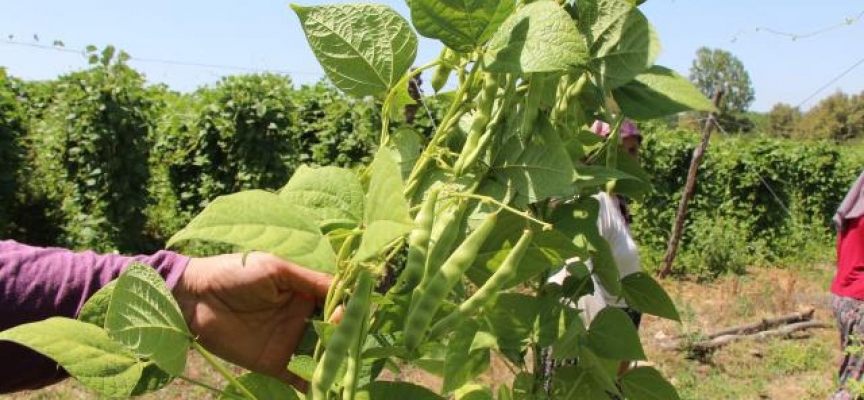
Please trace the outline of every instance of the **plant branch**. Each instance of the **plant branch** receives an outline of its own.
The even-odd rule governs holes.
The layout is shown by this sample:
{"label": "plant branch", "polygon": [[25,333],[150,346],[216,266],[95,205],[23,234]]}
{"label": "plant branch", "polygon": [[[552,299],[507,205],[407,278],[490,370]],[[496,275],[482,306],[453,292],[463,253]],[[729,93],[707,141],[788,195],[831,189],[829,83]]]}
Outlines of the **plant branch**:
{"label": "plant branch", "polygon": [[231,372],[208,351],[196,341],[192,341],[192,345],[195,350],[204,357],[206,361],[210,364],[226,379],[243,393],[247,399],[254,400],[258,400],[256,396],[252,392],[236,379]]}
{"label": "plant branch", "polygon": [[528,220],[541,225],[544,231],[550,231],[554,229],[554,225],[536,218],[526,211],[521,211],[503,203],[491,197],[487,196],[470,193],[453,192],[447,194],[447,196],[469,198],[479,200],[484,203],[496,205],[502,209]]}
{"label": "plant branch", "polygon": [[224,391],[203,382],[184,375],[180,375],[176,377],[192,384],[203,388],[219,394],[221,398],[226,396],[234,399],[243,400],[243,397],[239,397],[234,394]]}

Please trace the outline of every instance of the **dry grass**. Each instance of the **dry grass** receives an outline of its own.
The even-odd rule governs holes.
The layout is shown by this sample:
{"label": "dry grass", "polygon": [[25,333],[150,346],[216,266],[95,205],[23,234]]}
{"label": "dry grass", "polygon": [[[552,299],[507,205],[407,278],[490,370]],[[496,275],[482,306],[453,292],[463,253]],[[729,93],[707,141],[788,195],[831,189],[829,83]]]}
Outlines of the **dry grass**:
{"label": "dry grass", "polygon": [[[688,359],[684,353],[662,350],[654,337],[691,333],[707,333],[717,329],[810,308],[816,308],[815,319],[833,324],[827,289],[833,272],[833,266],[823,265],[797,269],[752,269],[748,275],[723,277],[710,284],[681,281],[667,281],[662,283],[678,306],[684,321],[679,324],[647,316],[643,321],[641,335],[649,360],[675,384],[684,399],[825,399],[833,389],[833,377],[840,358],[836,329],[821,329],[798,334],[794,338],[737,342],[720,349],[707,359],[699,360]],[[60,384],[43,390],[0,397],[4,400],[35,399],[91,399],[97,397],[70,379]],[[166,389],[140,398],[145,399],[215,399],[210,392],[177,379]],[[187,372],[191,377],[219,386],[223,385],[221,378],[199,357],[192,355]],[[397,374],[389,374],[389,379],[421,383],[433,388],[440,388],[440,380],[422,371],[408,368]],[[501,361],[493,361],[492,372],[481,380],[491,386],[510,381],[512,374]]]}

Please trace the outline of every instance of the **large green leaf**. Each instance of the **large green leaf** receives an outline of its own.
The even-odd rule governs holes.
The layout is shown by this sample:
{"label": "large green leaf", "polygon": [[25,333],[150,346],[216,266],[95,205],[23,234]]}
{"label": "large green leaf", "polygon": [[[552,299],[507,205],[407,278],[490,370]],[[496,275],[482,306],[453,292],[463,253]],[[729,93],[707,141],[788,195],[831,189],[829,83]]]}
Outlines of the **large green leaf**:
{"label": "large green leaf", "polygon": [[324,237],[316,224],[308,217],[304,211],[275,194],[258,190],[253,190],[220,197],[213,201],[183,229],[173,236],[167,243],[169,247],[181,241],[190,240],[200,240],[227,243],[242,247],[247,250],[258,250],[268,252],[318,271],[331,273],[335,271],[336,258],[328,240]]}
{"label": "large green leaf", "polygon": [[625,115],[633,119],[650,120],[691,110],[702,111],[717,111],[712,103],[693,84],[670,69],[655,65],[648,70],[638,75],[631,81],[624,85],[613,90],[613,97]]}
{"label": "large green leaf", "polygon": [[615,307],[605,307],[595,317],[590,324],[586,342],[590,349],[602,357],[617,360],[641,360],[646,358],[637,332],[632,322],[625,312]]}
{"label": "large green leaf", "polygon": [[348,94],[356,97],[383,96],[404,76],[414,61],[417,50],[417,38],[407,21],[390,7],[380,5],[354,3],[308,7],[291,4],[298,15],[311,48],[334,85]]}
{"label": "large green leaf", "polygon": [[389,148],[382,148],[377,152],[370,169],[371,178],[365,204],[364,219],[365,231],[359,248],[354,257],[354,261],[362,261],[378,255],[385,246],[394,240],[410,232],[413,228],[413,223],[408,210],[408,204],[403,194],[404,188],[399,166]]}
{"label": "large green leaf", "polygon": [[193,337],[189,330],[177,304],[162,278],[157,274],[153,268],[143,264],[133,263],[118,278],[105,319],[105,328],[111,336],[132,349],[138,354],[150,359],[163,370],[173,375],[180,375],[185,368],[187,352]]}
{"label": "large green leaf", "polygon": [[355,227],[359,225],[363,217],[364,203],[364,192],[356,172],[348,169],[333,167],[310,168],[304,165],[295,172],[289,181],[281,190],[279,195],[295,206],[303,210],[322,227],[334,226]]}
{"label": "large green leaf", "polygon": [[521,207],[555,196],[567,195],[572,191],[572,183],[575,174],[572,163],[565,147],[552,126],[546,118],[540,118],[537,123],[537,129],[525,143],[517,134],[510,137],[504,151],[504,159],[492,167],[493,171],[505,181],[510,188],[516,191],[515,203]]}
{"label": "large green leaf", "polygon": [[469,52],[486,42],[500,25],[514,10],[516,2],[512,0],[408,0],[413,24],[421,35],[440,40],[447,46],[460,52]]}
{"label": "large green leaf", "polygon": [[641,11],[636,8],[626,0],[579,0],[579,30],[586,35],[590,44],[591,68],[601,75],[606,91],[625,84],[652,66],[660,52],[660,43],[656,32]]}
{"label": "large green leaf", "polygon": [[518,74],[540,72],[566,71],[581,68],[586,64],[588,57],[588,50],[583,36],[578,30],[567,12],[562,9],[555,1],[541,0],[526,5],[506,19],[489,41],[484,60],[489,72],[514,73]]}
{"label": "large green leaf", "polygon": [[418,385],[406,382],[375,381],[361,388],[356,395],[357,400],[399,399],[422,400],[442,400],[443,398],[426,388]]}
{"label": "large green leaf", "polygon": [[488,369],[490,362],[490,353],[488,348],[472,349],[472,345],[478,333],[479,325],[472,320],[466,320],[456,328],[447,346],[447,351],[444,364],[443,385],[442,392],[447,393],[455,390]]}
{"label": "large green leaf", "polygon": [[[82,322],[86,322],[97,326],[101,328],[104,327],[114,289],[117,283],[117,279],[105,285],[90,297],[80,311],[77,319]],[[134,396],[155,391],[165,386],[173,380],[173,376],[169,374],[161,369],[150,360],[144,364],[141,376],[131,395]]]}
{"label": "large green leaf", "polygon": [[680,317],[674,304],[671,299],[662,287],[648,274],[641,272],[636,272],[625,277],[621,280],[622,286],[622,292],[627,305],[641,312],[680,322]]}
{"label": "large green leaf", "polygon": [[77,319],[81,321],[93,324],[99,327],[104,327],[106,318],[114,288],[116,287],[116,280],[110,282],[101,288],[89,298],[79,312]]}
{"label": "large green leaf", "polygon": [[34,323],[20,325],[0,333],[0,340],[8,340],[30,348],[53,359],[84,385],[106,396],[113,397],[123,397],[132,395],[138,385],[144,369],[148,363],[139,359],[133,352],[111,338],[106,331],[92,324],[65,318],[56,317]]}
{"label": "large green leaf", "polygon": [[[255,373],[247,373],[237,378],[237,381],[241,384],[259,399],[298,400],[302,398],[294,389],[282,382],[273,378],[263,375]],[[223,389],[222,395],[220,395],[219,400],[231,400],[245,397],[245,393],[232,383]]]}
{"label": "large green leaf", "polygon": [[637,400],[678,400],[680,397],[675,387],[666,380],[657,369],[649,367],[638,367],[628,370],[620,379],[621,387],[626,398]]}

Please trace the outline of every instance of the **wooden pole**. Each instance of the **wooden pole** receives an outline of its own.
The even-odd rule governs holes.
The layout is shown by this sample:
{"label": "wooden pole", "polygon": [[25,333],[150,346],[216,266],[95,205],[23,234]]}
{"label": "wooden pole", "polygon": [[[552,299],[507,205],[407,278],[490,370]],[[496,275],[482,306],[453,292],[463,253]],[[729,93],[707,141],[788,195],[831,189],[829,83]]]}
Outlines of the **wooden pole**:
{"label": "wooden pole", "polygon": [[[668,276],[672,271],[672,267],[683,231],[683,226],[688,204],[692,196],[695,187],[697,171],[709,143],[710,136],[713,130],[715,117],[713,112],[709,114],[703,129],[701,144],[694,151],[689,169],[684,192],[677,211],[672,233],[669,240],[666,253],[664,259],[664,267],[657,275],[662,278]],[[712,101],[715,107],[718,108],[722,97],[724,93],[722,88],[717,88],[714,94]]]}

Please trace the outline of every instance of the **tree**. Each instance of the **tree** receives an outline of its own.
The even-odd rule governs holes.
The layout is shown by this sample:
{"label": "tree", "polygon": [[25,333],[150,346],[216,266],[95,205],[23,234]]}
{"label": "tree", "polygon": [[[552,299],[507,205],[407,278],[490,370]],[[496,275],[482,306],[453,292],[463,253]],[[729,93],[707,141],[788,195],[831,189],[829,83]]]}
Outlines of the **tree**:
{"label": "tree", "polygon": [[769,124],[769,132],[774,135],[787,138],[797,136],[798,125],[802,115],[798,108],[785,103],[776,103],[768,114]]}
{"label": "tree", "polygon": [[719,107],[723,115],[729,112],[742,112],[748,109],[754,98],[754,91],[748,74],[741,61],[729,52],[719,49],[710,49],[706,47],[702,47],[697,50],[696,57],[690,69],[690,79],[700,91],[710,98],[714,95],[717,88],[723,87],[725,92]]}
{"label": "tree", "polygon": [[839,92],[825,98],[803,115],[800,126],[803,138],[832,139],[836,141],[842,141],[858,137],[864,136],[864,92],[858,95],[849,95]]}

